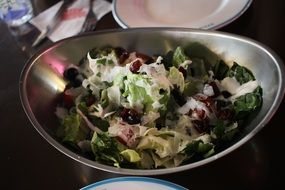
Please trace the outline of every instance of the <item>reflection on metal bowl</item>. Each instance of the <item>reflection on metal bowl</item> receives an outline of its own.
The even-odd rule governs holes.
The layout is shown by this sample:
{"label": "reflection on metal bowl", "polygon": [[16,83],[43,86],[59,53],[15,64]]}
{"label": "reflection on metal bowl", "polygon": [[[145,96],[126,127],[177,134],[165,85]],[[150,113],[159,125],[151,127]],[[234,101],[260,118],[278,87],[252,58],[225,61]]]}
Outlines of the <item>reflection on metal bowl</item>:
{"label": "reflection on metal bowl", "polygon": [[[39,52],[32,57],[25,66],[22,72],[20,80],[20,95],[23,107],[26,113],[34,127],[49,143],[66,155],[88,166],[102,170],[115,173],[134,175],[154,175],[170,173],[187,170],[193,168],[209,163],[233,151],[245,143],[266,125],[276,111],[282,100],[284,92],[284,67],[282,62],[274,52],[265,46],[253,40],[240,36],[213,31],[170,28],[138,28],[134,29],[101,31],[91,34],[84,35],[66,39],[59,42]],[[61,144],[55,137],[55,131],[59,124],[54,112],[60,96],[64,89],[66,84],[63,74],[64,69],[71,64],[78,64],[90,49],[97,47],[102,47],[107,45],[123,47],[128,50],[135,50],[149,55],[158,54],[164,54],[168,51],[173,49],[179,45],[184,46],[190,42],[200,42],[222,57],[227,62],[235,61],[251,70],[263,89],[263,104],[261,109],[258,113],[251,121],[247,123],[240,136],[229,147],[215,155],[205,159],[192,163],[173,168],[148,170],[117,168],[101,164],[86,158],[72,151]]]}

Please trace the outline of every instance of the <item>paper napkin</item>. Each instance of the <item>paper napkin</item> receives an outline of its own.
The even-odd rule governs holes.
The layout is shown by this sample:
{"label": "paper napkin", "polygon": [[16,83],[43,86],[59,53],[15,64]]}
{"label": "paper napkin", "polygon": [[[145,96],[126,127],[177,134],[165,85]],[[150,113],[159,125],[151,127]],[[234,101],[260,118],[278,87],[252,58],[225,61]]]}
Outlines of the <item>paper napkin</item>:
{"label": "paper napkin", "polygon": [[[55,42],[62,39],[76,35],[81,31],[83,25],[89,10],[89,0],[77,0],[66,10],[61,18],[60,24],[55,28],[53,32],[48,35],[48,37],[51,41]],[[40,32],[44,31],[48,25],[52,20],[54,16],[59,9],[63,2],[61,1],[49,8],[44,11],[37,16],[30,20],[30,23],[40,30]],[[111,10],[111,3],[104,0],[95,0],[92,9],[98,20],[99,20]]]}

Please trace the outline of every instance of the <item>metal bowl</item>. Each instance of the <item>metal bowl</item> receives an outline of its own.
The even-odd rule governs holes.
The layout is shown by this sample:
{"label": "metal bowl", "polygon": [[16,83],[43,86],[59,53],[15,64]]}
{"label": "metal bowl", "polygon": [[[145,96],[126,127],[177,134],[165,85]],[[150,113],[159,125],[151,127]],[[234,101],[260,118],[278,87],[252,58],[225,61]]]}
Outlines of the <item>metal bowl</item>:
{"label": "metal bowl", "polygon": [[[170,173],[191,169],[208,163],[228,154],[245,143],[266,125],[272,117],[281,103],[284,93],[284,86],[285,82],[284,73],[284,67],[282,62],[279,58],[272,50],[257,42],[247,38],[226,33],[212,31],[170,28],[135,28],[137,29],[115,30],[109,30],[66,39],[59,42],[37,53],[28,61],[23,70],[20,79],[20,95],[23,107],[26,113],[34,127],[48,142],[60,151],[70,157],[88,166],[109,172],[132,175],[154,175]],[[61,144],[55,137],[55,131],[59,124],[54,112],[59,99],[59,95],[63,92],[66,82],[63,77],[63,70],[71,64],[78,64],[90,49],[107,45],[124,47],[125,49],[134,50],[151,55],[156,54],[163,54],[179,45],[185,45],[190,42],[199,42],[205,45],[222,57],[227,62],[235,61],[241,65],[245,66],[253,72],[263,89],[263,104],[261,109],[257,115],[249,122],[245,126],[240,137],[233,142],[231,146],[215,155],[203,160],[173,168],[145,170],[116,168],[95,162],[73,152]]]}

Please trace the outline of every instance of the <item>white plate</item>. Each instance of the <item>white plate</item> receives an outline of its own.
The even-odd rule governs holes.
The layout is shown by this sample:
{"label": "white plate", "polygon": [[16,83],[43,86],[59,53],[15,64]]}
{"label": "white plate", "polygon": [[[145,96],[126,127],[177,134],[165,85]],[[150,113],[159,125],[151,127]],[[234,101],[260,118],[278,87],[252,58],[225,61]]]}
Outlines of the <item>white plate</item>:
{"label": "white plate", "polygon": [[146,177],[120,177],[118,178],[114,178],[101,181],[92,184],[82,188],[81,190],[187,190],[186,188],[170,182],[158,179]]}
{"label": "white plate", "polygon": [[218,29],[233,21],[245,12],[244,11],[251,5],[252,0],[114,0],[113,3],[112,12],[115,19],[121,27],[125,28],[140,27],[183,27],[190,28],[213,29]]}

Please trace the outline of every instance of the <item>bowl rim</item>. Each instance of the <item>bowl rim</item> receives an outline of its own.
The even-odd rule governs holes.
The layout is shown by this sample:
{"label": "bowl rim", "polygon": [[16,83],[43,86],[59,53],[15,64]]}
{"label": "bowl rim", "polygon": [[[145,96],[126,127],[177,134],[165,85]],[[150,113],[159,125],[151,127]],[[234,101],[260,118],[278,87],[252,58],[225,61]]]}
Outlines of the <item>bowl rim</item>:
{"label": "bowl rim", "polygon": [[[223,27],[231,23],[237,19],[241,16],[248,10],[252,3],[252,0],[247,0],[244,5],[237,14],[233,15],[226,20],[222,22],[214,24],[215,25],[210,25],[202,27],[197,27],[194,29],[200,29],[215,30]],[[111,12],[112,10],[112,15],[117,23],[123,28],[125,29],[130,28],[135,28],[130,26],[129,25],[129,24],[120,17],[118,13],[118,7],[117,9],[118,4],[118,0],[114,0],[112,3]],[[145,27],[151,27],[149,26],[144,26]],[[144,27],[142,26],[140,26],[140,27]],[[188,26],[183,26],[186,27]],[[175,27],[174,25],[173,27]],[[136,28],[138,28],[137,26]]]}
{"label": "bowl rim", "polygon": [[[226,32],[217,31],[201,29],[177,28],[167,27],[148,27],[146,28],[112,29],[102,30],[71,37],[58,41],[38,51],[31,57],[29,59],[24,66],[21,72],[19,82],[19,92],[21,104],[29,120],[33,126],[44,139],[55,148],[72,159],[90,167],[100,170],[113,173],[128,175],[143,175],[148,176],[166,174],[175,173],[195,168],[214,161],[232,152],[243,145],[248,141],[265,126],[271,119],[279,107],[285,94],[285,68],[283,62],[277,54],[271,49],[265,45],[257,41],[247,37]],[[27,76],[31,68],[36,62],[39,57],[46,52],[59,46],[67,41],[83,38],[90,36],[96,35],[117,33],[138,32],[163,32],[167,31],[172,32],[184,32],[196,34],[203,34],[228,38],[244,42],[254,46],[266,53],[272,60],[275,64],[278,70],[278,77],[280,80],[280,84],[277,91],[277,95],[272,106],[268,111],[265,116],[252,131],[233,144],[229,147],[208,158],[184,165],[178,166],[173,168],[153,169],[138,169],[118,168],[102,164],[79,155],[64,146],[47,133],[37,120],[30,107],[28,101],[26,86],[27,82]]]}

